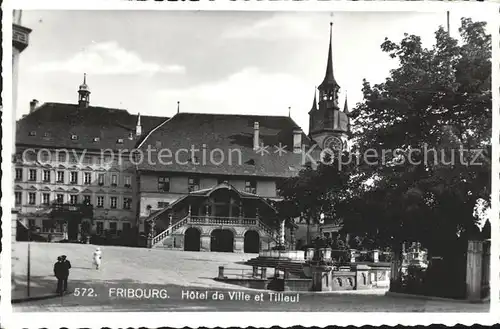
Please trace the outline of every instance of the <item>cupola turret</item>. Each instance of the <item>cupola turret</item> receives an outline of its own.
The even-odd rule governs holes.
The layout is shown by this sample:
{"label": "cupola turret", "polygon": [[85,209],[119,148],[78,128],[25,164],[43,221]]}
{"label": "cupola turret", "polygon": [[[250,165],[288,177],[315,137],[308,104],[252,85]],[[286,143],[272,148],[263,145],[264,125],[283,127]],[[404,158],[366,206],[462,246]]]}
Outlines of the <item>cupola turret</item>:
{"label": "cupola turret", "polygon": [[86,83],[86,74],[85,72],[83,82],[79,87],[78,93],[79,95],[79,99],[78,103],[80,107],[85,108],[89,106],[90,97],[90,93],[91,93],[87,84]]}

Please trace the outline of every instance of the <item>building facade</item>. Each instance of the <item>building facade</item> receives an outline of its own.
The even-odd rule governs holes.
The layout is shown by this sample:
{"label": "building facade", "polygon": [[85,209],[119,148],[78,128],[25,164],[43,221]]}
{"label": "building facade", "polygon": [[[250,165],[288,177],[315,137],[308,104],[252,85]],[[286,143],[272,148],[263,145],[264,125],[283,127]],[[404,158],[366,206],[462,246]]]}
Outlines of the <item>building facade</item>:
{"label": "building facade", "polygon": [[[318,149],[313,158],[319,160],[320,149],[342,150],[346,148],[350,132],[350,114],[347,107],[347,98],[342,111],[339,106],[339,85],[334,77],[332,55],[332,25],[330,25],[330,37],[325,77],[318,88],[319,102],[315,96],[310,115],[309,136],[305,135],[300,128],[290,117],[181,113],[167,121],[147,137],[139,147],[145,149],[155,148],[153,159],[159,159],[161,152],[176,160],[165,163],[144,163],[138,166],[138,216],[141,222],[145,221],[151,247],[209,251],[257,251],[263,248],[287,242],[294,246],[296,225],[290,224],[288,233],[273,206],[273,201],[279,200],[279,181],[295,175],[305,166],[303,153],[314,147]],[[267,147],[271,148],[269,152],[261,151]]]}
{"label": "building facade", "polygon": [[19,222],[26,228],[33,228],[41,235],[56,235],[60,238],[77,239],[81,228],[68,229],[69,220],[54,222],[55,206],[60,205],[75,206],[81,204],[92,205],[92,236],[125,237],[130,230],[145,233],[148,247],[169,248],[183,250],[253,252],[279,244],[293,243],[295,224],[285,227],[273,204],[280,199],[278,190],[280,181],[296,175],[306,165],[304,153],[314,147],[313,157],[319,160],[319,154],[322,148],[342,149],[346,147],[350,126],[346,100],[345,109],[340,111],[338,96],[340,87],[334,77],[330,26],[330,38],[325,77],[319,87],[319,103],[316,96],[310,114],[309,135],[304,134],[302,130],[290,117],[222,114],[178,113],[171,118],[132,115],[124,110],[90,106],[90,90],[85,78],[78,88],[78,104],[46,103],[40,106],[34,100],[30,105],[30,113],[19,121],[16,139],[17,153],[14,167],[16,208],[20,213]]}
{"label": "building facade", "polygon": [[[15,152],[16,128],[17,91],[18,85],[18,73],[20,54],[29,46],[29,35],[32,30],[23,26],[22,25],[22,11],[18,10],[13,10],[13,17],[12,56],[12,121],[11,123],[13,128],[11,139],[13,152]],[[15,241],[17,222],[17,211],[13,208],[11,211],[11,231],[12,241]]]}
{"label": "building facade", "polygon": [[143,131],[149,131],[167,118],[133,115],[124,110],[90,106],[90,90],[85,80],[78,88],[78,104],[46,103],[40,106],[34,100],[30,104],[30,113],[17,122],[16,153],[13,169],[14,182],[15,208],[19,213],[18,222],[43,237],[51,235],[53,239],[68,238],[75,241],[78,237],[79,228],[72,229],[71,225],[56,225],[54,218],[54,207],[62,205],[76,206],[83,204],[91,204],[94,208],[92,222],[92,235],[117,237],[137,226],[135,205],[133,201],[135,193],[135,167],[131,162],[130,151],[143,136]]}

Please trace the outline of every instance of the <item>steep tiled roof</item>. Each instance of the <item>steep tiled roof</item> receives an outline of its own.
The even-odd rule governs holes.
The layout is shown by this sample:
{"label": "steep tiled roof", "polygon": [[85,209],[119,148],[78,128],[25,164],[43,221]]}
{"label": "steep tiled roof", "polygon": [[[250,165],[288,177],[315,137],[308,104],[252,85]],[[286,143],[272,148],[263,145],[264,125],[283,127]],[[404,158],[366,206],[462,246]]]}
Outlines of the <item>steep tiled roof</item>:
{"label": "steep tiled roof", "polygon": [[[133,149],[137,141],[135,134],[135,128],[137,120],[137,115],[131,114],[125,110],[91,106],[87,108],[82,108],[75,104],[53,103],[45,103],[35,111],[29,114],[17,122],[16,137],[16,145],[35,145],[41,147],[97,150],[95,149]],[[143,135],[169,118],[164,117],[146,116],[141,116],[142,129]],[[134,140],[128,139],[130,131],[134,133]],[[123,144],[117,143],[118,139],[123,139]],[[73,140],[71,135],[76,135],[77,139]],[[98,136],[99,141],[93,141]]]}
{"label": "steep tiled roof", "polygon": [[[293,154],[293,132],[298,126],[291,118],[282,116],[233,115],[213,114],[180,113],[174,116],[145,139],[141,148],[145,153],[148,148],[153,149],[157,148],[170,150],[172,156],[168,158],[168,151],[162,151],[164,165],[160,163],[157,152],[151,152],[152,162],[144,161],[139,165],[139,169],[145,171],[162,171],[251,176],[288,177],[297,174],[302,166],[302,154]],[[267,146],[268,153],[262,156],[253,149],[254,122],[259,122],[259,133],[262,143]],[[210,162],[210,152],[215,149],[220,149],[224,154],[224,161],[220,164]],[[175,154],[179,149],[189,150],[193,147],[200,150],[195,153],[196,159],[191,159],[190,151],[179,151],[178,161],[175,161]],[[279,155],[274,146],[281,144],[286,146],[286,154]],[[302,140],[306,146],[311,146],[313,142],[303,133]],[[216,162],[221,160],[219,153],[214,153]],[[241,164],[238,158],[238,151],[229,150],[241,150]],[[233,155],[231,164],[229,160],[229,154]],[[205,144],[206,152],[202,152]],[[204,163],[203,153],[206,154]],[[171,164],[164,164],[171,161]]]}

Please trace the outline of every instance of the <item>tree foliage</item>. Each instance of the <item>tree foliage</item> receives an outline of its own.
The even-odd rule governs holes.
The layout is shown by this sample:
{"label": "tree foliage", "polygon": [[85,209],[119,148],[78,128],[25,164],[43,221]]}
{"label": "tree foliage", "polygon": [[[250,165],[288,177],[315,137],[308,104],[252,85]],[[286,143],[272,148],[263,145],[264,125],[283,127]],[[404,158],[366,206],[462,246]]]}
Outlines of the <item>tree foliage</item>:
{"label": "tree foliage", "polygon": [[281,188],[283,198],[308,220],[317,218],[320,210],[342,220],[346,231],[369,237],[378,247],[399,246],[405,241],[419,241],[427,248],[435,250],[456,240],[458,235],[466,236],[475,233],[477,220],[473,215],[474,206],[479,198],[490,201],[492,103],[491,94],[491,36],[486,34],[484,22],[474,22],[464,17],[461,23],[459,40],[454,39],[441,27],[435,32],[435,45],[426,49],[417,35],[406,35],[398,44],[387,39],[381,44],[381,50],[400,63],[383,83],[372,85],[367,81],[363,82],[364,101],[353,110],[353,149],[342,157],[350,156],[349,166],[322,165],[316,170],[306,168],[297,177],[287,180]]}
{"label": "tree foliage", "polygon": [[[477,219],[473,217],[473,209],[479,197],[489,201],[491,167],[490,162],[492,114],[491,91],[491,37],[485,32],[485,23],[462,19],[460,34],[461,40],[452,39],[441,27],[435,34],[436,43],[431,49],[424,48],[419,37],[407,34],[399,44],[386,39],[380,48],[391,57],[399,60],[399,67],[391,71],[385,82],[372,86],[365,80],[363,84],[364,101],[356,107],[355,139],[356,151],[360,155],[370,151],[378,154],[377,163],[363,163],[357,168],[358,180],[351,196],[344,206],[344,216],[347,229],[372,232],[387,243],[417,240],[435,250],[446,241],[456,239],[457,234],[467,235],[475,232]],[[362,183],[372,179],[373,185],[368,189]]]}

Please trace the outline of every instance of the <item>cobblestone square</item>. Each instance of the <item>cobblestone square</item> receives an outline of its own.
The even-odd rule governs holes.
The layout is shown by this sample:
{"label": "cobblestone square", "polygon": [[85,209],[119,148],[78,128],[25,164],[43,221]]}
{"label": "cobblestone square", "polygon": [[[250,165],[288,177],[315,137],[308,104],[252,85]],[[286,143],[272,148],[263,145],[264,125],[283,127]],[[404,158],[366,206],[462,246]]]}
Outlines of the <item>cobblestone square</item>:
{"label": "cobblestone square", "polygon": [[[384,290],[325,293],[300,292],[298,302],[270,301],[269,291],[256,290],[214,281],[219,266],[244,269],[249,267],[241,264],[256,254],[215,253],[155,250],[138,248],[116,247],[103,247],[103,265],[101,270],[92,269],[91,257],[95,245],[31,243],[31,288],[32,296],[54,294],[56,281],[52,274],[52,267],[56,257],[65,253],[72,264],[69,280],[69,294],[65,296],[13,304],[14,312],[51,312],[142,311],[314,311],[347,312],[365,311],[382,312],[487,312],[490,305],[417,299],[388,297]],[[27,243],[16,243],[13,253],[13,277],[16,283],[13,293],[14,298],[26,297]],[[167,292],[168,297],[130,298],[121,297],[116,293],[119,288],[145,292],[154,290]],[[230,294],[243,291],[250,296],[250,300],[230,300]],[[209,295],[208,299],[191,299],[183,297],[190,291]],[[224,300],[214,300],[210,297],[216,292],[225,296]],[[263,301],[256,301],[255,296],[261,294],[265,297]],[[288,292],[284,295],[297,296],[295,292]]]}

